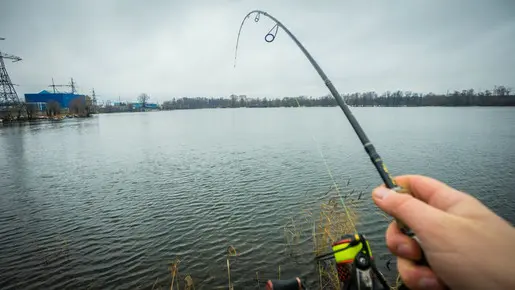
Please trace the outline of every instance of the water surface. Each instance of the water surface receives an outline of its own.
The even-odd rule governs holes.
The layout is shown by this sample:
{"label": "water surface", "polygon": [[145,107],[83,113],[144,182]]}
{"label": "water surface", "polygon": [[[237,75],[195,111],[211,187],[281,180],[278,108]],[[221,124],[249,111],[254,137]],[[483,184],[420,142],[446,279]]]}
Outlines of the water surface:
{"label": "water surface", "polygon": [[[297,250],[303,255],[291,257],[285,244],[284,227],[292,218],[298,219],[305,211],[316,211],[333,182],[327,172],[322,153],[337,183],[347,192],[354,190],[367,192],[359,206],[360,214],[359,230],[368,235],[382,270],[391,278],[396,274],[385,269],[384,262],[389,258],[384,243],[385,220],[377,212],[369,197],[370,188],[382,183],[339,108],[279,108],[275,109],[224,109],[100,115],[90,119],[0,128],[0,289],[57,289],[68,288],[91,289],[149,289],[153,286],[167,288],[171,280],[167,266],[177,257],[181,258],[180,273],[192,275],[197,289],[227,288],[226,249],[231,244],[241,254],[231,260],[231,276],[237,289],[256,289],[255,272],[266,278],[276,276],[280,264],[282,277],[299,275],[315,281],[310,241],[304,239]],[[515,223],[515,129],[515,110],[511,108],[352,108],[355,114],[393,174],[419,173],[432,176],[476,196],[511,223]]]}

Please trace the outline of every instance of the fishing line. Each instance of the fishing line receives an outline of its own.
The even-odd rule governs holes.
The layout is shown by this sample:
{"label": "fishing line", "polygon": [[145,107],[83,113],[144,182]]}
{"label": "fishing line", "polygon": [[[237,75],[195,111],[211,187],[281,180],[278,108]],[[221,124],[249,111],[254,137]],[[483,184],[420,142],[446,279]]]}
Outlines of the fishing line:
{"label": "fishing line", "polygon": [[[323,161],[328,174],[338,195],[339,198],[349,220],[355,232],[358,232],[350,214],[350,211],[346,205],[343,198],[340,190],[333,176],[332,172],[318,143],[313,134],[312,138],[315,143],[317,147],[318,152],[321,157]],[[260,21],[260,16],[263,12],[266,16],[270,16],[264,12],[258,11],[252,11],[244,17],[240,26],[237,38],[235,50],[234,67],[236,67],[236,63],[239,44],[239,40],[241,35],[242,29],[247,18],[249,18],[252,13],[256,13],[254,20],[256,23]],[[264,38],[267,43],[270,43],[274,41],[277,35],[279,28],[279,22],[272,18],[275,22],[275,24],[267,33]],[[300,104],[296,97],[296,103],[300,109]]]}
{"label": "fishing line", "polygon": [[[276,18],[264,11],[260,10],[253,10],[246,15],[242,21],[238,34],[235,52],[234,67],[236,67],[237,51],[242,29],[246,19],[255,13],[256,15],[255,21],[258,22],[261,14],[275,22],[277,34],[278,27],[282,28],[285,32],[303,53],[316,71],[334,98],[358,137],[364,149],[382,180],[386,188],[391,189],[399,193],[410,194],[407,190],[399,186],[390,174],[385,164],[372,143],[368,138],[361,126],[344,100],[326,74],[299,40],[292,34],[290,30],[286,27]],[[419,244],[419,240],[414,233],[403,221],[396,219],[397,224],[401,232],[414,240]],[[422,247],[420,247],[422,254],[422,259],[416,262],[421,265],[429,266],[425,257]],[[273,28],[268,33],[272,35],[264,38],[268,42],[275,40],[275,35],[270,33]]]}
{"label": "fishing line", "polygon": [[[278,21],[274,18],[264,12],[260,11],[252,11],[245,16],[242,21],[239,29],[235,48],[234,67],[236,67],[237,56],[238,54],[239,42],[242,30],[246,20],[250,18],[253,13],[256,13],[254,20],[256,23],[260,21],[260,15],[264,14],[272,19],[276,23],[268,32],[265,36],[265,40],[268,44],[274,41],[277,35],[280,25]],[[350,212],[348,208],[345,203],[338,186],[335,180],[324,156],[314,136],[311,136],[317,145],[318,152],[323,160],[327,171],[329,176],[330,177],[337,192],[343,207],[345,210],[347,217],[352,225],[353,229],[357,232],[356,227],[351,217]],[[300,104],[296,98],[295,99],[299,108]],[[287,30],[286,32],[291,36],[293,36]],[[281,28],[285,29],[284,28],[281,24]]]}
{"label": "fishing line", "polygon": [[350,211],[346,205],[342,196],[339,188],[333,176],[332,172],[318,143],[313,135],[312,134],[313,141],[316,143],[318,151],[324,163],[329,176],[330,177],[337,192],[343,207],[346,213],[348,221],[350,222],[355,232],[357,232],[357,229],[352,218],[350,214]]}
{"label": "fishing line", "polygon": [[[331,180],[340,200],[343,208],[344,208],[347,218],[351,224],[355,232],[357,232],[357,229],[353,220],[351,216],[350,211],[346,205],[343,198],[337,182],[336,182],[331,170],[323,153],[318,142],[313,134],[311,134],[311,136],[315,144],[316,144],[317,150],[320,156],[323,161],[328,174]],[[299,103],[297,98],[295,98],[297,104],[300,109],[300,103]]]}
{"label": "fishing line", "polygon": [[[286,27],[276,18],[264,11],[258,10],[253,10],[244,17],[240,26],[236,43],[235,58],[234,66],[236,66],[237,52],[242,29],[246,19],[250,17],[251,14],[261,15],[261,14],[274,21],[277,27],[277,31],[279,26],[294,42],[297,46],[300,49],[316,71],[327,87],[346,117],[355,132],[376,170],[380,176],[386,187],[400,193],[405,193],[410,194],[406,190],[399,186],[391,176],[385,164],[372,143],[369,139],[340,94],[322,69],[298,39],[292,34],[290,30]],[[396,219],[398,225],[402,233],[417,240],[413,231],[400,220]],[[273,41],[274,37],[269,37],[267,39]],[[254,19],[259,21],[259,16]]]}
{"label": "fishing line", "polygon": [[235,58],[234,66],[236,66],[237,52],[242,29],[245,22],[252,14],[263,15],[275,22],[275,24],[283,30],[295,43],[315,69],[335,99],[338,105],[342,110],[355,132],[362,144],[365,150],[387,188],[399,191],[402,189],[398,187],[395,181],[390,175],[382,159],[377,152],[375,148],[354,116],[340,94],[325,73],[311,55],[295,36],[277,19],[266,12],[259,10],[253,10],[244,17],[240,26],[236,43]]}
{"label": "fishing line", "polygon": [[[270,43],[274,41],[277,35],[279,29],[279,25],[276,23],[269,31],[265,36],[264,38],[267,43]],[[237,56],[239,44],[240,34],[241,36],[242,29],[246,20],[250,18],[250,16],[254,11],[245,16],[240,26],[238,33],[235,50],[234,65],[234,69],[236,66]],[[260,21],[260,17],[261,13],[256,13],[256,14],[254,18],[254,22],[257,23]]]}
{"label": "fishing line", "polygon": [[[279,28],[277,24],[276,23],[265,36],[265,41],[269,43],[270,43],[274,41],[276,36],[278,32],[278,28]],[[272,32],[274,29],[275,27],[275,31],[273,34]]]}

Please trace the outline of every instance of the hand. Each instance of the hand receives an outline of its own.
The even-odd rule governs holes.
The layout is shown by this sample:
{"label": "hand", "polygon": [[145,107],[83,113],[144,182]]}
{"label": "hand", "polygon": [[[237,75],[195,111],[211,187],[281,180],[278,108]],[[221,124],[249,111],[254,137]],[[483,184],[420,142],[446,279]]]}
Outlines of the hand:
{"label": "hand", "polygon": [[515,230],[513,226],[495,214],[475,198],[428,177],[418,176],[403,176],[395,179],[398,184],[414,195],[397,193],[382,186],[373,190],[373,200],[383,211],[405,223],[417,236],[431,268],[414,264],[421,256],[421,251],[416,241],[401,233],[395,221],[389,225],[386,234],[386,242],[389,249],[398,259],[398,270],[404,283],[411,289],[444,289],[448,286],[452,289],[515,289]]}

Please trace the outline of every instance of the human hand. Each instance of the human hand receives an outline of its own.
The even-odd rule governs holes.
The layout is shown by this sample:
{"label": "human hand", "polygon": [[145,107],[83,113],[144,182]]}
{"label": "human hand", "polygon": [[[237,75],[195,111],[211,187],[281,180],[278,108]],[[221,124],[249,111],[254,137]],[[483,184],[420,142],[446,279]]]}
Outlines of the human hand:
{"label": "human hand", "polygon": [[430,267],[418,265],[414,262],[421,258],[421,251],[416,241],[401,233],[395,221],[390,224],[386,233],[386,242],[390,251],[398,257],[398,270],[404,283],[411,289],[444,289],[448,287],[452,289],[515,289],[515,228],[490,210],[474,197],[450,187],[434,179],[421,176],[402,176],[394,179],[400,186],[406,189],[413,195],[397,193],[382,186],[374,189],[372,196],[378,207],[391,216],[398,219],[411,228],[418,238]]}

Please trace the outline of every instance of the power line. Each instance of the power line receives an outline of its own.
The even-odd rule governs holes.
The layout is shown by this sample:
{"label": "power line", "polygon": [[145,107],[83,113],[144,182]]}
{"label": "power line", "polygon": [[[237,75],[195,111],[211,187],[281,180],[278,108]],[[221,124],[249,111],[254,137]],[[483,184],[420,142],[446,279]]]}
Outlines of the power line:
{"label": "power line", "polygon": [[70,83],[66,84],[60,84],[56,85],[54,82],[54,80],[52,77],[52,84],[47,87],[51,87],[53,89],[53,93],[60,93],[58,89],[56,88],[63,87],[70,87],[71,89],[71,93],[74,94],[77,92],[77,83],[73,80],[75,79],[71,78]]}

